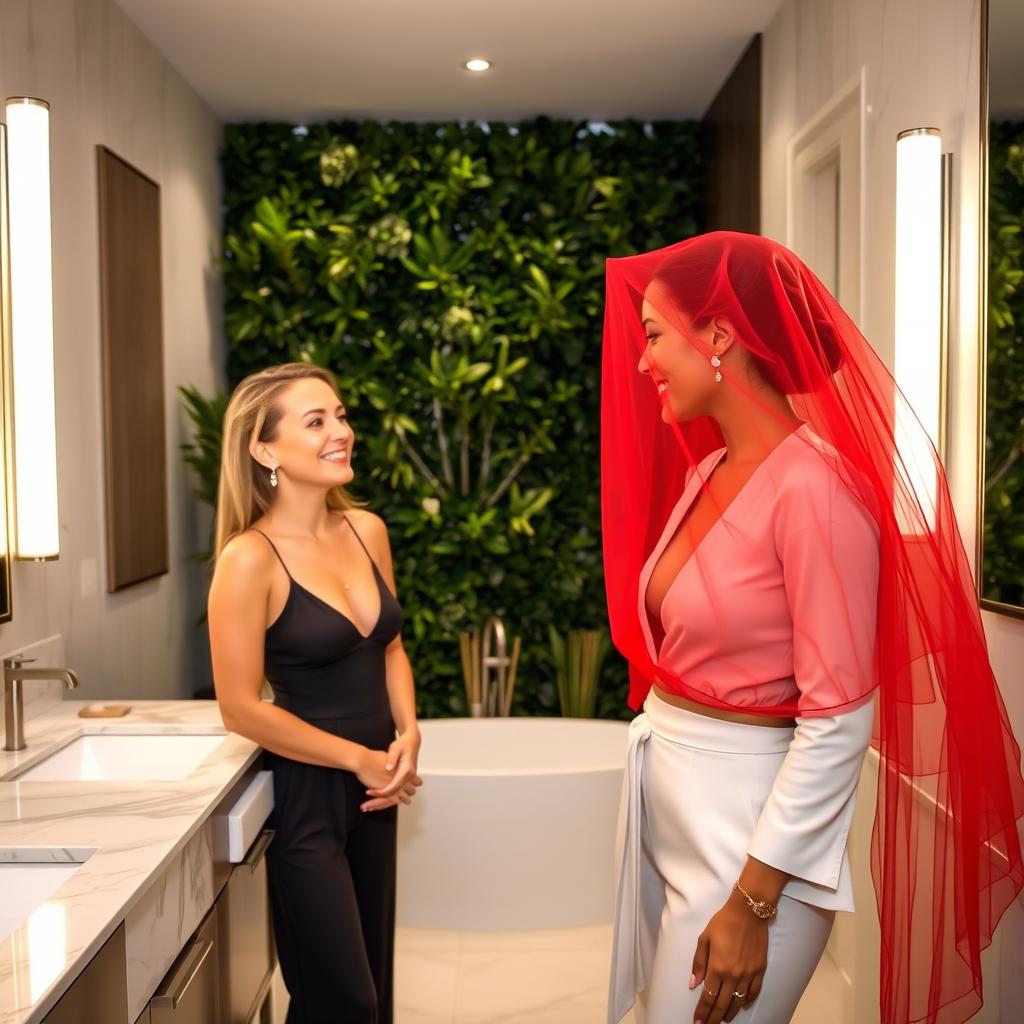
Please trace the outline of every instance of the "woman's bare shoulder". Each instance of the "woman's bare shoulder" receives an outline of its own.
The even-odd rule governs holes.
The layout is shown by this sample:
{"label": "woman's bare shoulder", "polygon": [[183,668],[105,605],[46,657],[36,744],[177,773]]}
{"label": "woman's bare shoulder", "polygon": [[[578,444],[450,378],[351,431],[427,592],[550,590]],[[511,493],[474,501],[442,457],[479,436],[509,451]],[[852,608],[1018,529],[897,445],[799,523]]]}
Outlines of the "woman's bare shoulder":
{"label": "woman's bare shoulder", "polygon": [[365,508],[349,509],[344,514],[361,534],[371,536],[375,538],[386,537],[387,533],[386,523],[381,516]]}
{"label": "woman's bare shoulder", "polygon": [[255,583],[269,579],[269,574],[275,560],[275,556],[267,539],[254,530],[250,529],[235,535],[224,547],[217,559],[215,577],[224,578]]}

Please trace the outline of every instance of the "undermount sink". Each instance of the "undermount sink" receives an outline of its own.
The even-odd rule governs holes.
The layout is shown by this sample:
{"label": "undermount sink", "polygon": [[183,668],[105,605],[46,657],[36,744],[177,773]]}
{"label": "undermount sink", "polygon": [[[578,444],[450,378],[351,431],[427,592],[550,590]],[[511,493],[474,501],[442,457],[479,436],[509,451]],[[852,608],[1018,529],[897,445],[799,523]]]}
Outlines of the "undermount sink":
{"label": "undermount sink", "polygon": [[37,847],[0,847],[0,942],[22,923],[35,914],[41,926],[46,926],[48,919],[44,905],[57,890],[78,871],[93,851],[89,849],[77,849]]}
{"label": "undermount sink", "polygon": [[36,764],[13,777],[18,781],[171,781],[185,779],[224,741],[226,733],[211,734],[87,734],[77,738]]}

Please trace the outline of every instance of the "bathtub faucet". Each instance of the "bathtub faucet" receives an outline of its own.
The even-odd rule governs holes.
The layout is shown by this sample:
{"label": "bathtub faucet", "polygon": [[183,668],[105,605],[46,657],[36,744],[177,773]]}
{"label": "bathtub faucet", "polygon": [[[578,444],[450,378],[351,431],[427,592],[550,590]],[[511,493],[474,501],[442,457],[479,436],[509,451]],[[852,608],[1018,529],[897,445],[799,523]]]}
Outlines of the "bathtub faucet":
{"label": "bathtub faucet", "polygon": [[484,624],[481,647],[482,651],[481,710],[482,716],[493,717],[507,714],[506,708],[507,670],[511,659],[507,656],[507,641],[505,628],[501,619],[496,616],[490,616]]}

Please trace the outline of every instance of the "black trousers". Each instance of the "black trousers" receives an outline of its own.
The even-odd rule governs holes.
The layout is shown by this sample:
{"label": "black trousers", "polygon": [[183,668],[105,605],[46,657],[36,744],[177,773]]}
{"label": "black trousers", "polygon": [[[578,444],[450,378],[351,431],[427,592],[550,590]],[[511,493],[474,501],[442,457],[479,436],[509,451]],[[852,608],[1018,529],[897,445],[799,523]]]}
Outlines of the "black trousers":
{"label": "black trousers", "polygon": [[[275,808],[272,819],[276,834],[266,854],[275,934],[282,974],[291,999],[286,1024],[392,1024],[396,862],[397,808],[363,813],[358,806],[369,797],[354,773],[296,762],[270,753],[266,758],[274,773]],[[386,749],[395,733],[389,710],[366,718],[314,722],[319,727],[378,750]]]}

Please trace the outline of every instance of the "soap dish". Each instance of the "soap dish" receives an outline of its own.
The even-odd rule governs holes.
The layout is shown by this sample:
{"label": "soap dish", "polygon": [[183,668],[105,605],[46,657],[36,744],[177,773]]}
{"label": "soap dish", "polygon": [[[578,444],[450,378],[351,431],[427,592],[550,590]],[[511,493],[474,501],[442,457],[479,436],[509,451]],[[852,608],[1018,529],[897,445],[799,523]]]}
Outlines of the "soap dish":
{"label": "soap dish", "polygon": [[78,717],[85,718],[112,718],[121,717],[127,714],[132,709],[130,704],[91,704],[78,711]]}

